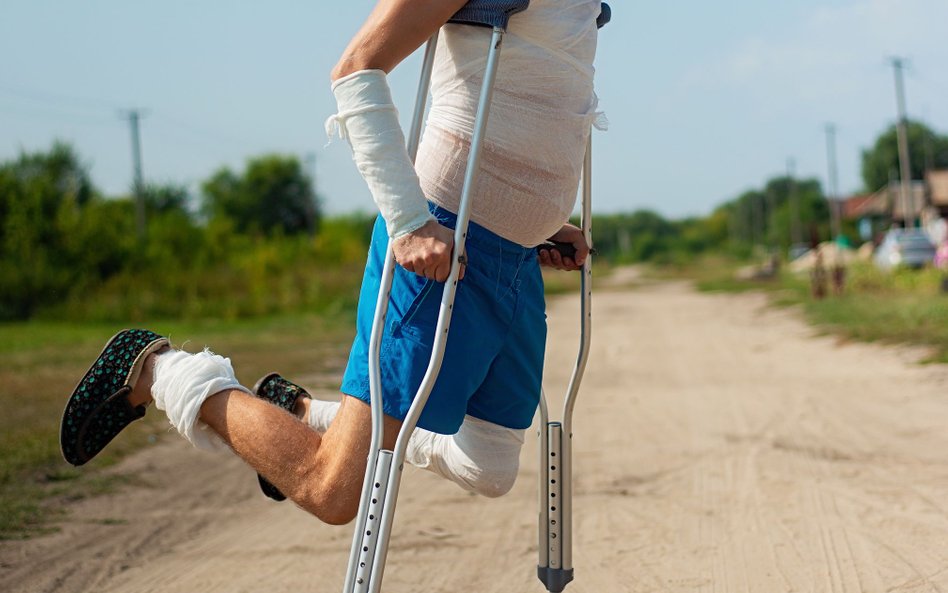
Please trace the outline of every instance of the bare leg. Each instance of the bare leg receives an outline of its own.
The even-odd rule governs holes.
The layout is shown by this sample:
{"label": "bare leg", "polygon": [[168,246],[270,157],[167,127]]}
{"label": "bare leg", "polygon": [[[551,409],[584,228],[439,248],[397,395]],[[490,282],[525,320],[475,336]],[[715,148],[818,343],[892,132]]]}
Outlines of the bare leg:
{"label": "bare leg", "polygon": [[[524,431],[504,427],[472,417],[467,416],[456,434],[445,436],[416,427],[409,441],[406,460],[417,467],[428,470],[457,484],[466,490],[490,497],[497,497],[507,493],[512,487],[516,479],[519,466],[519,456],[524,437]],[[324,433],[334,422],[341,404],[300,397],[295,412],[319,434]]]}
{"label": "bare leg", "polygon": [[[371,412],[369,407],[358,399],[345,396],[335,420],[324,435],[320,435],[292,415],[265,401],[238,390],[228,390],[211,395],[200,407],[200,419],[225,441],[234,452],[302,508],[329,524],[343,524],[351,520],[357,512],[371,433]],[[154,356],[146,362],[142,375],[129,399],[134,403],[146,403],[151,400],[150,389],[154,374]],[[393,447],[401,421],[385,416],[385,448]]]}

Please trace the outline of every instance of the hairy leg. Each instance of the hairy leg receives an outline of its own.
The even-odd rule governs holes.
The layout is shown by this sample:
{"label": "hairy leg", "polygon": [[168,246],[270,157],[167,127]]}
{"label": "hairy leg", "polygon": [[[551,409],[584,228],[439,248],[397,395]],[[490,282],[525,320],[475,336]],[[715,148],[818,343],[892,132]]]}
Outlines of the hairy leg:
{"label": "hairy leg", "polygon": [[[335,420],[324,435],[320,435],[293,416],[264,401],[237,390],[231,390],[210,396],[202,405],[200,417],[243,459],[301,507],[327,523],[342,524],[351,520],[357,513],[371,433],[371,417],[369,407],[359,400],[349,397],[344,398]],[[385,425],[386,447],[392,447],[401,422],[387,416]]]}
{"label": "hairy leg", "polygon": [[[371,413],[369,407],[357,398],[344,397],[334,421],[325,434],[318,434],[297,418],[278,407],[238,389],[230,389],[210,395],[200,406],[199,419],[210,428],[240,457],[277,487],[300,507],[327,523],[342,524],[351,520],[357,513],[371,433]],[[145,364],[141,377],[128,398],[133,405],[150,403],[157,355],[151,355]],[[384,447],[392,448],[401,422],[386,416],[384,424],[385,434]]]}

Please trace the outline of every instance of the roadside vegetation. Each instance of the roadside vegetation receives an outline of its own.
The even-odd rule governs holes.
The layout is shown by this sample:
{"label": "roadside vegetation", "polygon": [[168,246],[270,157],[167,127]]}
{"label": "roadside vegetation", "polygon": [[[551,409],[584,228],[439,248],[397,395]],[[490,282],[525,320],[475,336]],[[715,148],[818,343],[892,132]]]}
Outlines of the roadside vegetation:
{"label": "roadside vegetation", "polygon": [[[104,470],[126,454],[155,442],[170,429],[163,415],[151,409],[144,419],[133,424],[90,463],[76,469],[62,461],[58,446],[59,422],[66,397],[108,338],[125,326],[117,323],[20,322],[0,325],[0,409],[5,410],[0,416],[0,539],[18,538],[45,531],[61,517],[66,503],[120,486],[127,478]],[[332,315],[298,314],[235,320],[181,321],[149,321],[148,327],[171,337],[174,343],[194,352],[207,344],[232,359],[242,384],[251,385],[264,373],[276,371],[298,379],[329,397],[337,390],[347,343],[352,339],[352,313],[342,312]]]}
{"label": "roadside vegetation", "polygon": [[857,262],[847,267],[845,288],[841,295],[830,294],[820,300],[813,297],[810,276],[806,273],[794,273],[785,269],[771,279],[752,279],[742,272],[748,269],[748,261],[709,255],[687,265],[651,268],[649,274],[652,278],[689,280],[701,291],[730,293],[765,291],[774,305],[798,307],[810,323],[821,330],[852,340],[929,347],[930,351],[924,362],[948,363],[948,294],[941,289],[946,273],[929,267],[925,270],[897,269],[891,272],[879,270],[870,262]]}
{"label": "roadside vegetation", "polygon": [[[242,171],[222,169],[210,175],[196,194],[174,184],[141,186],[126,196],[107,196],[97,189],[77,151],[68,145],[56,144],[47,151],[24,153],[0,166],[0,407],[0,538],[23,537],[50,528],[66,501],[116,487],[124,478],[102,470],[126,453],[151,443],[168,429],[153,412],[82,470],[71,469],[58,456],[58,423],[65,397],[110,335],[125,327],[144,326],[200,347],[207,343],[232,357],[246,385],[271,369],[295,375],[341,370],[373,219],[367,215],[324,217],[311,180],[296,157],[273,154],[250,159]],[[705,216],[672,221],[651,210],[597,215],[594,226],[597,274],[625,264],[646,263],[666,277],[692,277],[703,290],[769,290],[776,303],[800,305],[813,323],[852,338],[927,345],[933,348],[932,360],[948,362],[948,296],[939,293],[940,275],[934,271],[885,274],[865,265],[851,267],[846,294],[817,301],[810,299],[806,279],[783,273],[768,283],[735,279],[735,268],[752,263],[763,246],[784,255],[793,242],[829,239],[828,202],[818,180],[779,176],[724,203]],[[892,127],[863,156],[863,176],[869,190],[895,166],[895,133]],[[948,168],[948,139],[914,122],[912,147],[929,146],[929,154],[911,160]],[[577,290],[579,274],[547,274],[550,294]],[[855,238],[853,223],[844,223],[842,233]]]}

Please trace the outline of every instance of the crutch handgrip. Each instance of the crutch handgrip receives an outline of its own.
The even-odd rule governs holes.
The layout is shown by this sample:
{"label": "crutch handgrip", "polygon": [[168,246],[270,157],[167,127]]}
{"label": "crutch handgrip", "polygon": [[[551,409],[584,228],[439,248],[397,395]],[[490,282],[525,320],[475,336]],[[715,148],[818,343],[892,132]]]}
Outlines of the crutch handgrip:
{"label": "crutch handgrip", "polygon": [[[575,261],[576,253],[576,248],[572,243],[566,242],[562,242],[550,240],[537,246],[535,248],[538,253],[554,250],[558,252],[563,258],[569,258]],[[597,253],[595,249],[590,249],[590,255],[596,255]]]}
{"label": "crutch handgrip", "polygon": [[603,2],[601,5],[601,10],[600,14],[597,18],[596,24],[598,28],[602,28],[611,21],[612,11],[611,13],[611,8],[607,3]]}

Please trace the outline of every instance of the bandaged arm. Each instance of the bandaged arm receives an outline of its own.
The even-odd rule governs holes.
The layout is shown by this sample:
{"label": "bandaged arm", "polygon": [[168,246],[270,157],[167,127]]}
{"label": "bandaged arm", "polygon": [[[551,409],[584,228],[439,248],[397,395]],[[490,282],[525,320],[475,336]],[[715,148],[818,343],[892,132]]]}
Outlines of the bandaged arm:
{"label": "bandaged arm", "polygon": [[348,141],[352,149],[354,162],[365,180],[386,224],[389,237],[397,238],[419,228],[432,219],[414,167],[409,157],[385,72],[381,70],[360,70],[336,80],[331,87],[337,101],[337,113],[327,120],[326,127],[330,137],[336,133]]}

